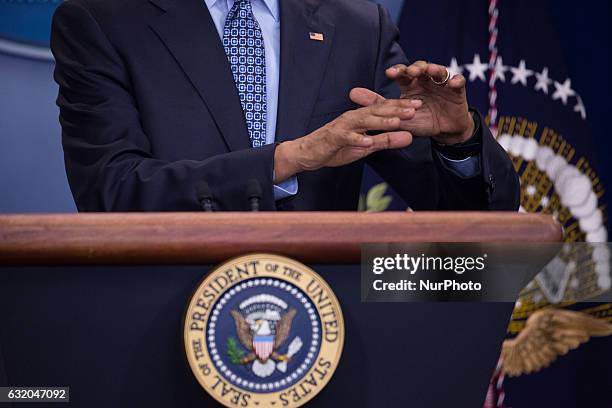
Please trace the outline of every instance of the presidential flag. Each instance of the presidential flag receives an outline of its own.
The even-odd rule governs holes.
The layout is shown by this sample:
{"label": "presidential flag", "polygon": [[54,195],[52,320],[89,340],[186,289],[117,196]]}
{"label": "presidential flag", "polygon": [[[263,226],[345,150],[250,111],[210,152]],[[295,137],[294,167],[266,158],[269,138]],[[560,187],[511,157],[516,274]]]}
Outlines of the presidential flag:
{"label": "presidential flag", "polygon": [[[597,174],[589,120],[588,102],[583,99],[568,71],[561,43],[551,19],[551,8],[555,3],[542,0],[517,0],[507,1],[485,0],[432,0],[425,2],[405,0],[398,24],[402,47],[410,61],[423,60],[446,65],[452,75],[460,73],[466,77],[469,103],[485,115],[487,124],[512,159],[521,181],[521,211],[549,213],[563,225],[565,242],[582,241],[594,245],[608,240],[606,205],[603,186]],[[612,305],[579,303],[610,289],[609,253],[602,254],[600,247],[587,255],[594,257],[587,268],[577,268],[571,257],[557,259],[522,292],[509,326],[509,338],[514,337],[524,329],[527,320],[535,311],[553,307],[573,309],[594,317],[611,320]],[[406,209],[406,204],[379,178],[371,172],[365,175],[360,210]],[[487,407],[505,406],[503,361],[500,360],[485,403]]]}

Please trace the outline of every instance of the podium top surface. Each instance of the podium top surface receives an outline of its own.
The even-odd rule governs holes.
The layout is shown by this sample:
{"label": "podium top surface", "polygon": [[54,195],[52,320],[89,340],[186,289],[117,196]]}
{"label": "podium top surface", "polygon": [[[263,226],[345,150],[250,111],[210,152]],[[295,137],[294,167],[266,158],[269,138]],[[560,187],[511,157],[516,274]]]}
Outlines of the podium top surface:
{"label": "podium top surface", "polygon": [[258,213],[119,213],[0,215],[0,265],[71,264],[201,264],[218,262],[235,256],[253,252],[267,252],[285,255],[304,262],[327,262],[331,263],[360,262],[360,245],[366,243],[436,242],[552,242],[562,240],[562,227],[549,216],[541,214],[522,214],[507,212],[392,212],[374,213],[340,212],[290,212],[284,213],[262,212]]}

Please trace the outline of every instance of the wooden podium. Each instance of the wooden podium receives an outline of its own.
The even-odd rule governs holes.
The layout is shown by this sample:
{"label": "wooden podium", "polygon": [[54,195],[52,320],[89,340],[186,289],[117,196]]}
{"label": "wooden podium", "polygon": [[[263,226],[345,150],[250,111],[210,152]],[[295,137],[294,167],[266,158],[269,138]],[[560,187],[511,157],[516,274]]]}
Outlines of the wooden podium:
{"label": "wooden podium", "polygon": [[531,214],[450,212],[434,213],[169,213],[41,215],[0,215],[0,386],[69,386],[72,406],[94,407],[133,406],[177,407],[218,406],[195,381],[185,360],[182,336],[182,320],[188,300],[198,283],[214,265],[235,256],[261,251],[286,256],[310,265],[328,282],[341,303],[346,327],[346,338],[341,362],[329,385],[308,405],[315,407],[435,407],[439,406],[482,407],[489,376],[495,366],[513,303],[362,303],[360,299],[360,245],[364,243],[445,242],[551,242],[562,240],[561,227],[548,216]]}

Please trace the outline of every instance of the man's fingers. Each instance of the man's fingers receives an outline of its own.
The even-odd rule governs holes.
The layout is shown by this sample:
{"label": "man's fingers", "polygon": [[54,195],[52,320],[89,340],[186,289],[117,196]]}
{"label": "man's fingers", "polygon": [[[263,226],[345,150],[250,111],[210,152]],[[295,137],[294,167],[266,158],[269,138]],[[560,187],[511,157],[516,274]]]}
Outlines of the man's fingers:
{"label": "man's fingers", "polygon": [[386,72],[387,77],[391,79],[395,79],[399,76],[401,71],[405,65],[401,64],[397,64],[399,65],[392,66],[386,69],[385,74]]}
{"label": "man's fingers", "polygon": [[[390,79],[401,80],[410,80],[422,77],[422,76],[427,75],[437,82],[443,82],[447,77],[448,72],[446,67],[438,64],[429,63],[419,60],[408,66],[400,64],[391,67],[386,71],[387,75]],[[454,81],[453,82],[454,88],[460,88],[464,86],[466,82],[461,83],[462,79],[464,82],[465,80],[462,76]]]}
{"label": "man's fingers", "polygon": [[464,76],[460,74],[455,74],[449,81],[447,85],[451,88],[454,89],[458,90],[462,90],[464,89],[466,84],[466,80]]}
{"label": "man's fingers", "polygon": [[404,109],[410,108],[419,109],[423,103],[421,99],[387,99],[375,92],[366,88],[353,88],[349,95],[350,99],[355,103],[360,105],[363,107],[371,107],[375,115],[385,116],[400,115],[404,113]]}
{"label": "man's fingers", "polygon": [[412,133],[405,131],[396,131],[394,132],[390,132],[379,134],[374,136],[370,136],[371,141],[372,139],[372,144],[370,148],[372,152],[381,150],[390,149],[394,149],[406,147],[412,143]]}
{"label": "man's fingers", "polygon": [[370,106],[346,112],[340,117],[340,123],[343,128],[352,131],[363,133],[373,130],[397,130],[402,122],[413,118],[417,109],[422,105],[422,101],[418,100],[405,100],[389,100]]}
{"label": "man's fingers", "polygon": [[428,73],[427,72],[429,64],[424,61],[420,60],[413,63],[409,66],[403,64],[399,64],[391,67],[386,71],[387,76],[391,79],[400,80],[411,80],[420,77]]}
{"label": "man's fingers", "polygon": [[371,138],[367,136],[362,133],[351,132],[347,132],[342,135],[342,140],[340,140],[340,144],[346,146],[358,147],[365,148],[369,148],[373,146],[374,142]]}
{"label": "man's fingers", "polygon": [[355,115],[353,120],[351,117],[349,124],[350,129],[358,133],[362,133],[373,130],[394,130],[398,129],[401,123],[402,119],[396,116],[377,116],[373,114],[363,114]]}
{"label": "man's fingers", "polygon": [[410,65],[406,70],[408,75],[413,78],[417,78],[427,73],[428,65],[429,65],[427,62],[423,61],[416,61],[416,62]]}
{"label": "man's fingers", "polygon": [[355,103],[362,106],[369,106],[384,102],[385,98],[377,93],[371,90],[364,88],[353,88],[350,92],[349,96],[351,100]]}
{"label": "man's fingers", "polygon": [[387,100],[384,102],[367,108],[368,112],[376,116],[389,117],[398,117],[403,120],[411,119],[414,115],[415,111],[422,106],[422,100],[414,99],[400,99],[398,100]]}
{"label": "man's fingers", "polygon": [[428,64],[426,69],[426,73],[435,81],[440,83],[447,79],[448,72],[447,68],[441,65],[435,64]]}
{"label": "man's fingers", "polygon": [[396,65],[391,67],[386,70],[386,74],[388,78],[395,80],[401,79],[405,79],[409,80],[413,77],[409,74],[407,65],[402,64],[398,64]]}

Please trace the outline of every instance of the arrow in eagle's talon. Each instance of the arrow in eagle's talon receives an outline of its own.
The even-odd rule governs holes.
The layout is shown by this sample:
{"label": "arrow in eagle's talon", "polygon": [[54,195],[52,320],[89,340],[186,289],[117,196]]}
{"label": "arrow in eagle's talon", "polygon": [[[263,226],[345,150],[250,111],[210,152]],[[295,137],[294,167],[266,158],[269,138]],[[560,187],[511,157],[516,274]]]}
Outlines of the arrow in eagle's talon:
{"label": "arrow in eagle's talon", "polygon": [[288,353],[283,356],[279,356],[286,358],[286,360],[278,363],[276,368],[280,371],[284,373],[287,369],[287,363],[291,358],[294,355],[302,348],[303,343],[300,337],[295,337],[288,347]]}
{"label": "arrow in eagle's talon", "polygon": [[275,360],[280,362],[289,361],[291,357],[288,355],[284,355],[274,352],[271,354],[271,358]]}

